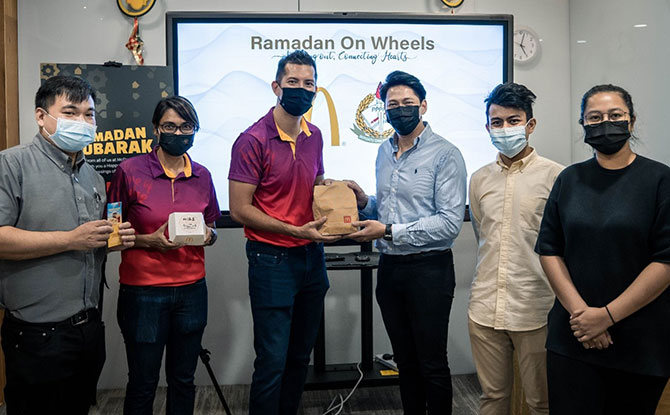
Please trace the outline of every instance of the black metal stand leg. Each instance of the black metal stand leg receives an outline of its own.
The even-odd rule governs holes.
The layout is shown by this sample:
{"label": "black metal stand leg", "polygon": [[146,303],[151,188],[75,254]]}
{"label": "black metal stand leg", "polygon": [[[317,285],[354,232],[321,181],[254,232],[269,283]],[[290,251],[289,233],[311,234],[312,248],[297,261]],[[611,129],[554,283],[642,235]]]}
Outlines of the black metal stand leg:
{"label": "black metal stand leg", "polygon": [[325,372],[326,368],[325,345],[325,303],[322,311],[320,327],[314,349],[314,371],[320,373]]}
{"label": "black metal stand leg", "polygon": [[365,371],[371,370],[373,366],[373,313],[372,271],[371,269],[363,269],[361,272],[361,356],[361,369]]}
{"label": "black metal stand leg", "polygon": [[232,415],[232,414],[229,408],[210,364],[210,354],[209,350],[202,348],[199,354],[202,361],[205,366],[217,393],[218,396],[223,406],[224,410],[227,415]]}

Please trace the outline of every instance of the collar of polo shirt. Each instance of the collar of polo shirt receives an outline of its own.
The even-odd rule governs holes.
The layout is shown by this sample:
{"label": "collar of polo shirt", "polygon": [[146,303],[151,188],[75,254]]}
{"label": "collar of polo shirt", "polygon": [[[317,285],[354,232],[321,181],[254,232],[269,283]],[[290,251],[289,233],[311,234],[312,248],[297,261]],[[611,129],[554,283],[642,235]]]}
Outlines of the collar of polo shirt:
{"label": "collar of polo shirt", "polygon": [[[295,154],[296,140],[291,137],[279,127],[275,120],[275,125],[277,129],[280,140],[287,142],[289,142],[293,155],[294,160],[295,158]],[[304,118],[301,118],[301,123],[300,127],[307,137],[311,137],[311,132],[308,127],[306,120]]]}
{"label": "collar of polo shirt", "polygon": [[[185,154],[183,154],[184,162],[184,168],[183,172],[185,177],[189,178],[192,174],[192,166],[189,157]],[[170,171],[166,168],[160,160],[160,158],[158,158],[159,164],[160,162],[162,169],[163,167],[163,171],[167,177],[173,180],[176,179],[177,175],[175,175]]]}

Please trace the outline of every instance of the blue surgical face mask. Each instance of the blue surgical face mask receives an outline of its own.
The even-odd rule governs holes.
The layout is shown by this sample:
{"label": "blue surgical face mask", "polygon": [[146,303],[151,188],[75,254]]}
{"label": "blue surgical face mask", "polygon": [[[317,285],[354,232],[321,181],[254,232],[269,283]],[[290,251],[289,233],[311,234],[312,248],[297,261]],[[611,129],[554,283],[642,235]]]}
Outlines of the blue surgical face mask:
{"label": "blue surgical face mask", "polygon": [[492,143],[502,154],[509,158],[512,158],[519,154],[527,145],[526,130],[527,122],[526,124],[512,127],[496,128],[491,128],[489,131]]}
{"label": "blue surgical face mask", "polygon": [[47,131],[45,127],[42,127],[48,136],[57,147],[66,152],[71,153],[75,153],[81,151],[95,140],[95,134],[98,126],[82,121],[72,120],[64,118],[55,118],[45,110],[46,114],[57,121],[57,127],[55,132],[51,134]]}

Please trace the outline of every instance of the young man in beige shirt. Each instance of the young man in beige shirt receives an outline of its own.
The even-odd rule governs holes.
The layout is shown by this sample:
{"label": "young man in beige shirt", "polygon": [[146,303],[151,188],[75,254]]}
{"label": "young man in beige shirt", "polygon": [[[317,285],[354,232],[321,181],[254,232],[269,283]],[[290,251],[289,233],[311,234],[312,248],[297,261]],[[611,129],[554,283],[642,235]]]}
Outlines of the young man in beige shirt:
{"label": "young man in beige shirt", "polygon": [[483,391],[480,406],[480,415],[499,415],[509,413],[513,376],[513,352],[517,353],[522,385],[531,414],[548,414],[548,408],[545,349],[547,314],[554,301],[554,294],[534,252],[534,248],[546,200],[556,178],[564,167],[541,156],[527,143],[535,128],[536,122],[531,108],[536,96],[522,84],[506,83],[497,86],[486,99],[487,126],[493,144],[499,151],[496,161],[484,166],[473,174],[470,184],[470,214],[478,245],[476,273],[472,286],[469,308],[469,329],[473,355],[478,377]]}

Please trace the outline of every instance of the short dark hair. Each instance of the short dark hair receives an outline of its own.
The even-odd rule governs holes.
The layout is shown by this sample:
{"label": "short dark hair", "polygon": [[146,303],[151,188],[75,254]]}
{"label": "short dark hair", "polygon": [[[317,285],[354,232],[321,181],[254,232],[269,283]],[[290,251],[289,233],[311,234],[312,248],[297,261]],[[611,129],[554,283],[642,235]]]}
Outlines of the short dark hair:
{"label": "short dark hair", "polygon": [[308,65],[314,67],[314,76],[316,82],[317,74],[316,63],[312,56],[303,50],[296,50],[288,54],[281,58],[278,64],[276,75],[276,81],[279,83],[285,74],[285,68],[287,64]]}
{"label": "short dark hair", "polygon": [[493,104],[503,107],[521,110],[525,112],[527,121],[534,117],[532,107],[537,96],[525,86],[518,83],[508,82],[499,85],[494,88],[485,100],[486,104],[486,110],[487,124],[489,120],[489,107]]}
{"label": "short dark hair", "polygon": [[422,103],[426,96],[426,91],[419,79],[412,75],[402,71],[394,71],[388,74],[380,90],[380,96],[382,101],[385,102],[388,91],[391,87],[402,85],[406,86],[412,89]]}
{"label": "short dark hair", "polygon": [[584,114],[588,99],[592,96],[598,93],[605,92],[612,92],[619,93],[623,99],[625,103],[628,108],[629,115],[631,120],[635,122],[636,116],[636,112],[635,114],[632,98],[630,94],[626,90],[621,87],[610,84],[600,84],[602,85],[597,85],[589,89],[583,96],[581,102],[581,109],[579,123],[583,125]]}
{"label": "short dark hair", "polygon": [[55,101],[58,96],[65,96],[66,99],[74,103],[80,103],[87,100],[91,97],[95,103],[96,97],[95,92],[89,83],[85,80],[79,77],[71,76],[54,76],[45,80],[38,90],[35,97],[35,108],[39,108],[48,109]]}
{"label": "short dark hair", "polygon": [[167,110],[170,109],[174,110],[178,115],[186,121],[194,124],[196,132],[200,128],[198,116],[191,102],[187,98],[180,96],[171,96],[160,100],[156,106],[152,118],[152,124],[157,128],[161,119]]}

